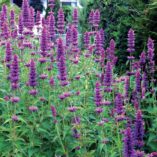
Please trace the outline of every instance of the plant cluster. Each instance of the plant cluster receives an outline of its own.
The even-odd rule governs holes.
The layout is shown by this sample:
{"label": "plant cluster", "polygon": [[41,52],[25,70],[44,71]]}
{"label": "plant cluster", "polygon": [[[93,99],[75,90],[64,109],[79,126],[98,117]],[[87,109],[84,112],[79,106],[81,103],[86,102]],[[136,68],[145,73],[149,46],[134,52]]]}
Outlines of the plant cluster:
{"label": "plant cluster", "polygon": [[[5,157],[97,157],[157,157],[156,149],[157,145],[156,138],[157,109],[156,105],[157,103],[156,96],[157,88],[155,88],[156,81],[154,77],[155,70],[154,43],[153,39],[148,38],[146,51],[141,53],[138,60],[135,55],[136,43],[135,45],[136,36],[135,31],[130,27],[127,38],[127,63],[130,68],[121,77],[115,73],[116,64],[120,60],[116,55],[117,48],[114,39],[110,39],[108,48],[104,46],[105,40],[104,30],[100,27],[101,19],[101,12],[97,9],[91,11],[88,20],[90,27],[90,31],[85,32],[83,36],[83,40],[79,41],[79,33],[78,29],[79,21],[79,11],[75,8],[72,14],[72,22],[66,25],[64,12],[62,8],[59,9],[57,15],[57,22],[53,11],[55,4],[53,0],[49,2],[50,11],[47,17],[42,17],[38,10],[35,17],[35,12],[33,8],[29,6],[28,0],[23,0],[22,9],[18,16],[18,21],[14,20],[16,16],[14,10],[8,11],[7,6],[3,5],[0,14],[0,92],[0,156]],[[79,47],[82,42],[83,48]]]}

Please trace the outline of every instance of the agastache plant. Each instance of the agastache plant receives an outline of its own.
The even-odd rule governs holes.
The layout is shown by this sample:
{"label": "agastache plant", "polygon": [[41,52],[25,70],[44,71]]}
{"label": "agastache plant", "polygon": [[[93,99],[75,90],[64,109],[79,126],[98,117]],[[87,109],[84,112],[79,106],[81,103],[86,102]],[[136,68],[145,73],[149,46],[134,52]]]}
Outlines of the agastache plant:
{"label": "agastache plant", "polygon": [[62,8],[60,8],[58,12],[58,19],[57,24],[58,32],[59,34],[63,34],[64,32],[65,23],[64,18],[64,12]]}

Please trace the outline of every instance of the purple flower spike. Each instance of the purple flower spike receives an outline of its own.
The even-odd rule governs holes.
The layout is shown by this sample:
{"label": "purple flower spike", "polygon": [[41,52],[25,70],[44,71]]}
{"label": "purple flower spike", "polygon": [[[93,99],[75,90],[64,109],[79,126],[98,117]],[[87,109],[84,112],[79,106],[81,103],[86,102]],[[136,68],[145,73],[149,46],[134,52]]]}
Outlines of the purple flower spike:
{"label": "purple flower spike", "polygon": [[112,67],[111,62],[108,61],[106,67],[106,69],[104,79],[104,86],[108,88],[110,88],[112,85]]}
{"label": "purple flower spike", "polygon": [[63,41],[60,37],[57,42],[57,61],[59,61],[61,56],[65,55],[64,54],[64,48]]}
{"label": "purple flower spike", "polygon": [[130,29],[128,33],[128,47],[127,51],[130,53],[134,52],[135,50],[135,34],[133,29]]}
{"label": "purple flower spike", "polygon": [[47,56],[48,44],[48,34],[47,29],[45,26],[42,31],[41,39],[40,44],[41,54],[44,58],[45,57]]}
{"label": "purple flower spike", "polygon": [[23,24],[23,17],[20,13],[18,23],[18,30],[19,34],[23,34],[24,25]]}
{"label": "purple flower spike", "polygon": [[6,51],[5,60],[6,62],[10,62],[12,59],[12,51],[11,44],[12,43],[8,42],[6,44]]}
{"label": "purple flower spike", "polygon": [[121,94],[119,93],[118,93],[115,99],[115,101],[116,113],[119,115],[124,114],[124,109],[123,102],[123,98]]}
{"label": "purple flower spike", "polygon": [[100,90],[101,84],[98,82],[96,82],[95,89],[95,103],[97,107],[101,106],[102,105],[102,101],[101,88]]}
{"label": "purple flower spike", "polygon": [[15,24],[15,15],[14,10],[11,10],[10,13],[10,24],[11,28],[14,28]]}
{"label": "purple flower spike", "polygon": [[137,93],[141,93],[141,75],[139,69],[136,73],[136,91]]}
{"label": "purple flower spike", "polygon": [[144,135],[144,126],[143,128],[144,124],[142,117],[142,113],[141,110],[138,110],[136,114],[135,128],[134,133],[135,147],[139,149],[141,149],[143,147],[144,143],[143,139]]}
{"label": "purple flower spike", "polygon": [[93,26],[94,22],[94,10],[92,9],[89,15],[89,24]]}
{"label": "purple flower spike", "polygon": [[55,37],[55,19],[53,13],[50,14],[49,28],[50,36],[50,37],[52,41]]}
{"label": "purple flower spike", "polygon": [[124,137],[123,142],[124,140],[123,153],[123,157],[134,157],[134,156],[133,141],[131,128],[129,127],[125,130],[124,135]]}
{"label": "purple flower spike", "polygon": [[85,32],[84,35],[84,44],[86,49],[88,49],[90,42],[90,37],[89,32]]}
{"label": "purple flower spike", "polygon": [[29,9],[29,4],[28,0],[23,0],[22,7],[22,13],[23,19],[23,23],[26,28],[29,26],[30,22],[29,19],[30,21],[29,14],[30,14]]}
{"label": "purple flower spike", "polygon": [[37,85],[36,76],[36,67],[35,63],[33,59],[32,58],[30,62],[30,66],[29,79],[29,86],[33,87],[33,88]]}
{"label": "purple flower spike", "polygon": [[125,79],[125,84],[124,89],[125,87],[124,91],[125,89],[125,94],[124,95],[127,100],[129,96],[130,84],[130,77],[128,75]]}
{"label": "purple flower spike", "polygon": [[58,32],[60,34],[64,34],[64,27],[65,23],[64,18],[64,13],[62,8],[60,8],[58,12],[58,22],[57,20]]}
{"label": "purple flower spike", "polygon": [[74,8],[73,13],[73,24],[77,29],[78,27],[78,9],[76,8]]}
{"label": "purple flower spike", "polygon": [[18,85],[19,79],[19,62],[18,64],[19,60],[18,62],[18,56],[16,55],[13,56],[13,62],[12,60],[10,75],[11,85],[13,90],[18,88],[20,86]]}
{"label": "purple flower spike", "polygon": [[57,116],[57,112],[55,106],[51,105],[51,108],[52,116],[55,117]]}
{"label": "purple flower spike", "polygon": [[93,18],[94,22],[93,20],[94,24],[94,27],[97,29],[99,27],[100,19],[100,11],[97,9],[94,14],[94,20]]}
{"label": "purple flower spike", "polygon": [[11,97],[10,100],[12,103],[18,103],[20,100],[20,98],[18,97]]}

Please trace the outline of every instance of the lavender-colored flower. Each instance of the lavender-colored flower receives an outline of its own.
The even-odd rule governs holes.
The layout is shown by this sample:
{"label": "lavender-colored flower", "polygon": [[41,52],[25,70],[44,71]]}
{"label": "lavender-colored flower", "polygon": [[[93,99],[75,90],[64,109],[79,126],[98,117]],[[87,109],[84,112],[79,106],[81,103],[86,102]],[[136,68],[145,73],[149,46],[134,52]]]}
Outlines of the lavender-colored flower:
{"label": "lavender-colored flower", "polygon": [[30,22],[29,19],[30,21],[30,15],[29,8],[29,4],[28,0],[23,0],[22,7],[22,13],[23,19],[23,23],[26,28],[29,26]]}
{"label": "lavender-colored flower", "polygon": [[53,87],[55,83],[54,78],[52,76],[49,81],[50,86]]}
{"label": "lavender-colored flower", "polygon": [[124,92],[125,90],[124,96],[127,100],[129,96],[130,82],[130,77],[128,75],[125,79]]}
{"label": "lavender-colored flower", "polygon": [[17,122],[19,119],[17,115],[13,115],[12,117],[12,121]]}
{"label": "lavender-colored flower", "polygon": [[134,133],[134,139],[135,143],[134,143],[136,148],[141,149],[143,147],[144,143],[143,139],[144,133],[144,126],[143,128],[144,123],[142,117],[142,111],[140,110],[138,110],[136,114],[135,128]]}
{"label": "lavender-colored flower", "polygon": [[70,106],[72,107],[68,107],[68,111],[72,112],[76,112],[78,109],[78,107],[74,106]]}
{"label": "lavender-colored flower", "polygon": [[100,90],[101,84],[98,82],[96,82],[95,89],[95,103],[97,107],[98,107],[102,105],[102,99],[101,88]]}
{"label": "lavender-colored flower", "polygon": [[42,74],[38,77],[43,80],[47,78],[49,76],[46,74]]}
{"label": "lavender-colored flower", "polygon": [[103,112],[103,108],[99,107],[98,106],[95,110],[96,113],[99,114]]}
{"label": "lavender-colored flower", "polygon": [[70,45],[72,42],[72,35],[71,28],[72,30],[71,25],[69,25],[67,29],[66,36],[66,46],[70,46]]}
{"label": "lavender-colored flower", "polygon": [[36,22],[35,20],[36,24],[36,25],[40,25],[41,21],[41,15],[40,11],[37,11],[36,16]]}
{"label": "lavender-colored flower", "polygon": [[94,27],[97,29],[99,25],[100,21],[100,11],[97,9],[94,13],[93,24],[94,22]]}
{"label": "lavender-colored flower", "polygon": [[154,40],[153,40],[150,38],[148,38],[147,46],[148,52],[147,51],[148,55],[147,58],[148,56],[148,60],[153,60],[154,56]]}
{"label": "lavender-colored flower", "polygon": [[36,96],[38,94],[38,90],[34,89],[33,89],[29,91],[29,94],[33,96]]}
{"label": "lavender-colored flower", "polygon": [[65,55],[64,54],[64,47],[62,38],[59,38],[57,42],[57,61],[59,61],[61,56]]}
{"label": "lavender-colored flower", "polygon": [[76,8],[74,8],[72,18],[73,16],[73,24],[77,29],[78,25],[78,9]]}
{"label": "lavender-colored flower", "polygon": [[18,32],[19,34],[23,34],[24,25],[23,24],[23,18],[22,14],[19,15],[18,26]]}
{"label": "lavender-colored flower", "polygon": [[139,70],[137,70],[136,73],[135,78],[136,76],[136,92],[139,93],[141,92],[141,75]]}
{"label": "lavender-colored flower", "polygon": [[140,63],[142,65],[140,66],[145,65],[146,61],[146,55],[144,51],[143,51],[140,56]]}
{"label": "lavender-colored flower", "polygon": [[33,7],[30,7],[29,10],[30,13],[29,18],[29,23],[28,27],[31,31],[33,29],[35,22],[34,15],[35,17],[35,12]]}
{"label": "lavender-colored flower", "polygon": [[90,42],[90,37],[89,32],[85,32],[84,35],[84,44],[86,49],[88,49]]}
{"label": "lavender-colored flower", "polygon": [[89,24],[93,26],[94,22],[94,10],[92,9],[89,15]]}
{"label": "lavender-colored flower", "polygon": [[14,10],[11,10],[10,13],[10,24],[11,28],[14,28],[15,24],[15,15]]}
{"label": "lavender-colored flower", "polygon": [[13,60],[11,65],[10,78],[12,89],[16,89],[20,86],[18,85],[19,79],[19,66],[18,59],[18,55],[15,54],[13,57]]}
{"label": "lavender-colored flower", "polygon": [[146,154],[142,151],[137,150],[136,152],[135,150],[135,157],[144,157],[145,155]]}
{"label": "lavender-colored flower", "polygon": [[[99,29],[101,30],[99,31],[101,36],[101,41],[102,45],[104,45],[105,41],[105,33],[103,29]],[[105,46],[103,46],[103,47],[104,47]]]}
{"label": "lavender-colored flower", "polygon": [[124,137],[123,142],[124,142],[123,149],[123,157],[134,157],[133,141],[132,132],[130,127],[126,128],[126,129],[124,133]]}
{"label": "lavender-colored flower", "polygon": [[20,100],[20,98],[18,97],[11,97],[10,100],[12,103],[18,103]]}
{"label": "lavender-colored flower", "polygon": [[48,6],[49,6],[51,10],[53,10],[55,5],[55,0],[48,0]]}
{"label": "lavender-colored flower", "polygon": [[130,53],[134,52],[135,50],[135,34],[133,29],[130,29],[128,33],[128,47],[127,51]]}
{"label": "lavender-colored flower", "polygon": [[40,43],[41,54],[44,58],[45,57],[47,56],[48,44],[48,34],[47,29],[45,26],[42,30],[42,33]]}
{"label": "lavender-colored flower", "polygon": [[111,62],[108,61],[106,67],[106,69],[104,79],[104,86],[108,88],[110,88],[112,84],[112,67]]}
{"label": "lavender-colored flower", "polygon": [[56,107],[52,105],[51,104],[51,108],[52,116],[54,117],[58,116],[57,115]]}
{"label": "lavender-colored flower", "polygon": [[95,40],[96,54],[99,55],[102,53],[100,52],[102,48],[101,37],[100,32],[97,32],[96,35]]}
{"label": "lavender-colored flower", "polygon": [[[72,28],[72,46],[73,46],[72,50],[74,53],[77,53],[78,52],[78,31],[76,27],[73,26]],[[76,54],[75,55],[76,55]]]}
{"label": "lavender-colored flower", "polygon": [[116,113],[119,115],[124,114],[124,109],[123,102],[123,98],[121,94],[119,93],[118,93],[115,99],[115,101]]}
{"label": "lavender-colored flower", "polygon": [[62,55],[59,60],[58,65],[59,74],[59,78],[61,85],[62,86],[66,86],[68,84],[67,79],[67,75],[66,64],[66,60],[64,56],[65,55]]}
{"label": "lavender-colored flower", "polygon": [[4,22],[2,26],[2,34],[3,38],[7,40],[8,38],[9,40],[10,34],[9,27],[7,22]]}
{"label": "lavender-colored flower", "polygon": [[29,106],[28,110],[29,108],[29,111],[34,112],[38,111],[38,107],[36,106]]}
{"label": "lavender-colored flower", "polygon": [[12,49],[11,44],[12,43],[8,42],[6,44],[6,49],[5,60],[6,62],[10,62],[12,59]]}
{"label": "lavender-colored flower", "polygon": [[7,19],[7,13],[8,9],[6,4],[3,4],[2,7],[2,11],[1,11],[5,19]]}
{"label": "lavender-colored flower", "polygon": [[53,40],[55,37],[55,19],[53,13],[51,13],[50,16],[49,27],[49,31],[51,40]]}
{"label": "lavender-colored flower", "polygon": [[63,34],[64,32],[64,27],[65,23],[64,18],[64,13],[62,8],[60,8],[58,12],[58,22],[57,20],[58,32],[59,34]]}
{"label": "lavender-colored flower", "polygon": [[29,79],[29,86],[33,87],[33,88],[37,85],[36,74],[36,67],[35,63],[33,59],[32,58],[30,62],[30,66]]}
{"label": "lavender-colored flower", "polygon": [[73,137],[77,139],[80,138],[80,135],[77,129],[75,128],[71,131],[73,131]]}

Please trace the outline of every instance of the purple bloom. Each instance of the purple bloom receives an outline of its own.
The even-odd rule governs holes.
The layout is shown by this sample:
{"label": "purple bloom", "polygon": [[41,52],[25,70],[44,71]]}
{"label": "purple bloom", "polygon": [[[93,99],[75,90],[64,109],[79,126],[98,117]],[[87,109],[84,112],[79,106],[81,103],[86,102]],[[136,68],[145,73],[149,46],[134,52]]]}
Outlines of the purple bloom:
{"label": "purple bloom", "polygon": [[6,51],[5,60],[6,62],[10,62],[12,59],[12,49],[11,44],[12,43],[8,42],[6,44]]}
{"label": "purple bloom", "polygon": [[29,94],[33,96],[36,96],[38,94],[38,90],[34,89],[33,89],[29,91]]}
{"label": "purple bloom", "polygon": [[146,55],[144,51],[143,51],[140,56],[140,65],[143,67],[145,65],[146,61]]}
{"label": "purple bloom", "polygon": [[18,97],[11,97],[10,100],[12,103],[18,103],[20,100],[20,98]]}
{"label": "purple bloom", "polygon": [[51,105],[51,108],[52,116],[55,117],[57,116],[57,112],[55,106]]}
{"label": "purple bloom", "polygon": [[10,13],[10,24],[11,28],[14,28],[15,24],[15,15],[14,10],[11,10]]}
{"label": "purple bloom", "polygon": [[133,141],[132,132],[130,127],[129,127],[125,130],[124,135],[123,143],[124,141],[123,152],[123,157],[134,157],[134,156]]}
{"label": "purple bloom", "polygon": [[55,83],[54,80],[54,78],[52,76],[49,81],[50,86],[53,87]]}
{"label": "purple bloom", "polygon": [[55,19],[53,13],[50,14],[49,28],[50,36],[50,37],[52,41],[55,37]]}
{"label": "purple bloom", "polygon": [[40,25],[41,21],[41,15],[40,11],[37,11],[36,16],[36,25]]}
{"label": "purple bloom", "polygon": [[[72,46],[73,46],[72,50],[74,53],[77,53],[78,52],[78,31],[77,28],[73,26],[71,31],[72,31]],[[75,54],[75,55],[77,55]]]}
{"label": "purple bloom", "polygon": [[13,115],[12,117],[12,121],[17,122],[19,119],[17,115]]}
{"label": "purple bloom", "polygon": [[129,96],[130,82],[130,77],[128,75],[125,79],[125,83],[124,88],[125,94],[124,95],[127,100]]}
{"label": "purple bloom", "polygon": [[80,135],[77,129],[75,127],[73,130],[73,137],[77,139],[80,138]]}
{"label": "purple bloom", "polygon": [[78,107],[74,106],[70,106],[72,107],[68,107],[68,111],[72,112],[76,112],[78,109]]}
{"label": "purple bloom", "polygon": [[119,115],[124,114],[124,109],[123,102],[123,98],[121,94],[119,93],[118,93],[115,99],[115,101],[116,113]]}
{"label": "purple bloom", "polygon": [[112,67],[111,62],[108,61],[106,67],[106,69],[104,79],[104,86],[108,88],[110,88],[112,84]]}
{"label": "purple bloom", "polygon": [[96,82],[95,89],[95,103],[97,107],[101,106],[102,105],[102,101],[101,88],[100,90],[101,84],[98,82]]}
{"label": "purple bloom", "polygon": [[[103,29],[99,29],[101,30],[99,31],[101,36],[101,41],[102,45],[104,45],[105,41],[105,33]],[[104,47],[105,46],[103,46],[103,47]]]}
{"label": "purple bloom", "polygon": [[141,149],[143,147],[144,143],[143,139],[144,133],[144,128],[143,127],[144,123],[142,118],[142,114],[141,110],[138,110],[136,114],[135,128],[134,133],[135,147],[139,149]]}
{"label": "purple bloom", "polygon": [[136,92],[139,93],[141,92],[141,75],[139,70],[137,70],[136,73],[135,78],[136,76]]}
{"label": "purple bloom", "polygon": [[64,13],[62,8],[60,8],[58,12],[58,22],[57,20],[58,32],[60,34],[64,34],[64,27],[65,23],[64,20]]}
{"label": "purple bloom", "polygon": [[102,45],[101,40],[101,36],[100,32],[97,32],[96,35],[95,40],[96,54],[99,55],[102,53],[100,52],[103,46]]}
{"label": "purple bloom", "polygon": [[36,74],[36,67],[35,63],[33,59],[32,58],[30,62],[30,66],[29,79],[29,86],[33,87],[33,88],[37,85]]}
{"label": "purple bloom", "polygon": [[42,30],[42,33],[40,43],[41,54],[44,58],[45,57],[47,56],[48,44],[48,34],[47,29],[45,26]]}
{"label": "purple bloom", "polygon": [[78,25],[78,9],[76,8],[74,8],[73,13],[72,17],[73,15],[73,24],[77,29]]}
{"label": "purple bloom", "polygon": [[30,21],[30,15],[29,8],[29,4],[28,0],[23,0],[22,7],[22,14],[23,18],[21,19],[23,19],[23,23],[26,28],[29,26],[30,22],[29,19]]}
{"label": "purple bloom", "polygon": [[12,89],[16,89],[20,86],[18,85],[19,79],[19,69],[18,56],[16,54],[13,56],[13,60],[11,65],[10,78]]}
{"label": "purple bloom", "polygon": [[135,150],[135,157],[144,157],[145,153],[142,151],[137,150],[136,152]]}
{"label": "purple bloom", "polygon": [[29,108],[28,108],[31,112],[35,112],[38,111],[38,107],[36,106],[29,106]]}
{"label": "purple bloom", "polygon": [[99,107],[98,106],[95,110],[96,113],[99,114],[103,112],[103,108]]}
{"label": "purple bloom", "polygon": [[69,46],[72,42],[72,35],[71,28],[72,30],[71,25],[69,25],[67,29],[66,36],[66,46]]}
{"label": "purple bloom", "polygon": [[130,53],[134,52],[135,50],[135,34],[133,29],[130,29],[128,33],[128,47],[127,51]]}
{"label": "purple bloom", "polygon": [[93,26],[94,22],[94,10],[92,9],[89,15],[89,24]]}
{"label": "purple bloom", "polygon": [[97,29],[99,25],[100,21],[100,11],[97,9],[94,13],[93,24],[94,22],[94,27]]}
{"label": "purple bloom", "polygon": [[51,10],[53,10],[55,5],[55,0],[48,0],[48,6],[49,6]]}
{"label": "purple bloom", "polygon": [[84,35],[84,43],[86,50],[88,48],[90,43],[90,39],[89,32],[85,32]]}

